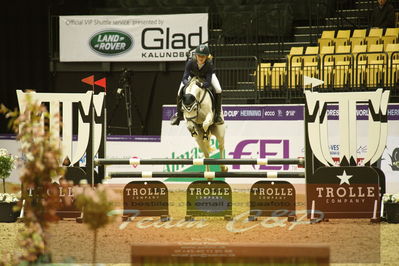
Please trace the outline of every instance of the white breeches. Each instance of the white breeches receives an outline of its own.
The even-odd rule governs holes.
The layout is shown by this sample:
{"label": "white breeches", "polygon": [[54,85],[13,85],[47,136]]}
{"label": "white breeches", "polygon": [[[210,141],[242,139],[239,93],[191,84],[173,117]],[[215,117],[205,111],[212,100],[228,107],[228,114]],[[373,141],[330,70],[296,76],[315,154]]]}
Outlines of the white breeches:
{"label": "white breeches", "polygon": [[[222,91],[222,89],[218,79],[216,75],[212,73],[211,84],[214,89],[216,93],[216,94],[220,94]],[[181,89],[183,88],[184,84],[182,83],[180,83],[179,89],[177,95],[180,95]]]}

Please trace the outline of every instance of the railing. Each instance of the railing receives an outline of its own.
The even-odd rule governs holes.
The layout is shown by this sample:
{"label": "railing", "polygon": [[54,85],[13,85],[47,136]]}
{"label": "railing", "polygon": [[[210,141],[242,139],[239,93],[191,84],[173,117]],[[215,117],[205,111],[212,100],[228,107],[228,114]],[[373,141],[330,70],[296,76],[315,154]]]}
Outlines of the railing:
{"label": "railing", "polygon": [[215,68],[218,78],[222,83],[224,97],[233,100],[251,99],[256,102],[258,98],[256,85],[257,75],[257,70],[256,70],[258,62],[257,58],[253,56],[246,56],[224,57],[220,56],[215,58],[214,61]]}
{"label": "railing", "polygon": [[[391,95],[395,97],[399,96],[399,51],[389,54],[385,52],[369,52],[354,54],[350,53],[338,54],[334,54],[294,55],[289,57],[285,63],[275,63],[274,65],[266,63],[255,62],[256,58],[251,58],[250,63],[250,67],[246,68],[239,67],[236,61],[232,58],[226,57],[221,60],[227,60],[235,67],[230,69],[224,65],[222,75],[218,71],[223,90],[227,92],[224,97],[228,99],[231,95],[231,92],[236,92],[241,97],[244,95],[255,102],[264,102],[264,100],[280,99],[285,102],[291,102],[297,99],[303,99],[304,79],[304,75],[322,80],[325,83],[316,88],[320,91],[352,91],[373,90],[379,88],[386,88],[391,90]],[[305,86],[309,89],[310,85]]]}

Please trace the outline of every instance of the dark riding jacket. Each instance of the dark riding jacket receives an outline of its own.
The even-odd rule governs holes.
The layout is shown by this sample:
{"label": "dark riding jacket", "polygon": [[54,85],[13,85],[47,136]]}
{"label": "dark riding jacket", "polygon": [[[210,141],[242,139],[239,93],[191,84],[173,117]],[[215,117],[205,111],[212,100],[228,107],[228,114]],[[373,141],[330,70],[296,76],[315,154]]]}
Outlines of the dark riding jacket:
{"label": "dark riding jacket", "polygon": [[372,13],[371,16],[370,26],[372,27],[387,28],[391,27],[395,27],[395,11],[393,6],[387,1],[384,6],[381,7],[377,4]]}
{"label": "dark riding jacket", "polygon": [[203,85],[204,88],[209,88],[211,85],[212,74],[214,73],[214,68],[212,63],[210,59],[207,59],[201,69],[198,68],[198,64],[196,58],[192,58],[187,61],[187,62],[185,66],[185,70],[183,75],[182,82],[185,87],[188,83],[190,78],[194,77],[198,77],[203,80],[204,80]]}

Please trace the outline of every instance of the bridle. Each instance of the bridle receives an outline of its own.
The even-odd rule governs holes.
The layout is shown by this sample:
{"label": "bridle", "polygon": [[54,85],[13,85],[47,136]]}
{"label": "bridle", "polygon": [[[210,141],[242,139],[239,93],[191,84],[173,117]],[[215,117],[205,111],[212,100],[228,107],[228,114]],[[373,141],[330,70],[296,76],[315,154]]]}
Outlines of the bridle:
{"label": "bridle", "polygon": [[199,88],[204,90],[204,92],[200,100],[198,102],[197,98],[191,105],[187,106],[183,104],[182,105],[183,109],[187,112],[189,113],[196,109],[196,113],[194,116],[190,117],[186,117],[186,120],[190,121],[194,123],[195,123],[194,120],[199,116],[199,112],[200,110],[201,104],[205,98],[207,91],[206,89],[201,88]]}

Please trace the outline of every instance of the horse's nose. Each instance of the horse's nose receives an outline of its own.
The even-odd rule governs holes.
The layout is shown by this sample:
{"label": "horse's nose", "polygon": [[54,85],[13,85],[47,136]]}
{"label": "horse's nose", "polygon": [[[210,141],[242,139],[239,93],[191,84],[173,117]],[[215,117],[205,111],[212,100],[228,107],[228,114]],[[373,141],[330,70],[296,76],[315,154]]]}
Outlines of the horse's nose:
{"label": "horse's nose", "polygon": [[182,98],[182,101],[184,105],[189,106],[193,104],[195,102],[196,98],[195,99],[194,95],[190,94],[184,94]]}

